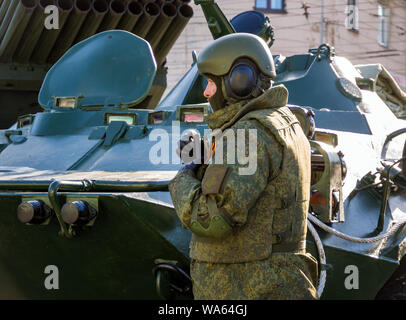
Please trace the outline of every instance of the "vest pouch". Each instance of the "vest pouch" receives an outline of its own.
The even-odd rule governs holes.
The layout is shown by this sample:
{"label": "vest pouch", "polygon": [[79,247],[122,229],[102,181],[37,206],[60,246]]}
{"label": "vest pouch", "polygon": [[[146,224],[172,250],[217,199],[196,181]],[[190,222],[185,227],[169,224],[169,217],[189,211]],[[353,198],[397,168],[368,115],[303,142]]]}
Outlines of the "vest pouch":
{"label": "vest pouch", "polygon": [[212,215],[207,219],[209,219],[208,223],[208,227],[206,228],[198,221],[192,218],[190,229],[193,233],[199,236],[203,237],[214,238],[218,239],[223,238],[230,234],[232,230],[232,228],[224,219],[219,213]]}
{"label": "vest pouch", "polygon": [[[274,210],[273,226],[272,231],[273,234],[278,233],[290,233],[293,231],[292,228],[293,219],[295,218],[295,197],[293,193],[287,197],[280,196],[276,195],[276,201],[275,199],[276,206]],[[285,192],[286,195],[289,192]]]}
{"label": "vest pouch", "polygon": [[278,244],[279,243],[286,242],[290,240],[292,232],[292,215],[290,214],[291,208],[286,208],[282,209],[275,209],[274,211],[274,215],[272,229],[272,233],[273,237],[279,238]]}

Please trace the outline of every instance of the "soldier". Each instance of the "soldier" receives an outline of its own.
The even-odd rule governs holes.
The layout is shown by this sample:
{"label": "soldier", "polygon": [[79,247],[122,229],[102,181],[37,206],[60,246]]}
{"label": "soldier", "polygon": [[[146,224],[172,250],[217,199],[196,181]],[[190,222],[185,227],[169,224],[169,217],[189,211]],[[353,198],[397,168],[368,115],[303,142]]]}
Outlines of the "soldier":
{"label": "soldier", "polygon": [[[244,175],[239,171],[244,165],[227,162],[227,144],[223,143],[223,164],[202,165],[194,163],[184,165],[170,184],[169,188],[176,211],[184,226],[193,232],[190,246],[191,274],[195,299],[318,299],[315,285],[317,281],[317,262],[306,250],[306,218],[308,210],[310,186],[310,146],[296,118],[287,107],[288,91],[282,84],[271,88],[271,80],[276,75],[272,56],[268,47],[262,39],[252,34],[238,33],[219,38],[201,52],[197,63],[199,71],[209,80],[204,95],[208,98],[213,111],[205,120],[211,129],[231,130],[235,133],[239,129],[255,129],[257,136],[256,155],[257,167],[253,174]],[[247,153],[249,140],[246,134],[245,149]]]}

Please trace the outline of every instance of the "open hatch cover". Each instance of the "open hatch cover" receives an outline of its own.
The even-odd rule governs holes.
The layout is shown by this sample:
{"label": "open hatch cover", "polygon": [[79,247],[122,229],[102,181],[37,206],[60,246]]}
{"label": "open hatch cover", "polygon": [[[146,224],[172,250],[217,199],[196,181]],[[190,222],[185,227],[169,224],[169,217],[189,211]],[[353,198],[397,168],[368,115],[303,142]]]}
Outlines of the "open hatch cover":
{"label": "open hatch cover", "polygon": [[144,99],[150,90],[156,71],[156,64],[151,47],[147,41],[128,32],[119,30],[113,30],[97,34],[77,44],[65,53],[48,72],[41,87],[38,100],[41,106],[54,107],[56,98],[76,98],[79,106],[106,105],[135,105]]}

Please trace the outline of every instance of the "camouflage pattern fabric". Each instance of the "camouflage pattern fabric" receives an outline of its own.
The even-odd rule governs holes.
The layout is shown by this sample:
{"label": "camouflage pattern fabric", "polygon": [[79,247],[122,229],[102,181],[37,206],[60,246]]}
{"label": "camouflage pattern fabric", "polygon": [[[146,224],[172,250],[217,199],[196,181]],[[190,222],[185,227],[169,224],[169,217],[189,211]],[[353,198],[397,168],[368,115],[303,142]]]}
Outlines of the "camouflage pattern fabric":
{"label": "camouflage pattern fabric", "polygon": [[[257,136],[256,154],[257,168],[251,175],[241,175],[239,170],[248,166],[228,161],[227,144],[223,143],[223,162],[228,168],[229,172],[222,182],[221,190],[217,193],[202,194],[202,177],[210,170],[211,164],[197,175],[188,170],[180,172],[170,183],[169,188],[177,214],[185,227],[189,229],[192,216],[197,215],[202,219],[212,214],[207,203],[214,201],[221,212],[234,222],[232,233],[221,239],[197,236],[193,234],[190,246],[190,257],[194,260],[191,271],[194,282],[194,293],[196,299],[214,298],[219,299],[272,299],[279,294],[281,298],[315,298],[317,294],[310,275],[317,273],[317,264],[314,259],[306,258],[304,246],[295,248],[296,244],[305,244],[306,234],[306,217],[308,209],[310,182],[310,149],[308,141],[292,113],[285,107],[288,95],[287,89],[282,85],[272,88],[258,98],[230,105],[207,116],[206,121],[211,129],[233,130],[236,135],[237,129],[256,130]],[[213,279],[222,279],[224,290],[219,290]],[[281,293],[287,288],[296,288],[301,287],[290,295]],[[271,251],[281,245],[286,247],[286,252],[280,253]],[[245,155],[249,154],[248,134],[245,138]],[[220,151],[216,142],[216,154]]]}
{"label": "camouflage pattern fabric", "polygon": [[191,274],[193,281],[193,292],[196,300],[303,300],[317,299],[317,293],[313,283],[317,281],[317,273],[311,274],[309,270],[314,269],[315,259],[309,254],[275,253],[269,258],[262,260],[243,263],[231,264],[206,263],[193,260],[191,264]]}

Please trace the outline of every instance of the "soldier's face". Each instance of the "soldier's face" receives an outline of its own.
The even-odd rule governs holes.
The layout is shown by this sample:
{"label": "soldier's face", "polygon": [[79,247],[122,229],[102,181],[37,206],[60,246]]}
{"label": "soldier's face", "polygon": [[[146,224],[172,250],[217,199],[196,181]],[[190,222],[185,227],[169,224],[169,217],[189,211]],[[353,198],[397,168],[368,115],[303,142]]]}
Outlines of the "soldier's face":
{"label": "soldier's face", "polygon": [[215,95],[216,91],[217,91],[217,87],[215,83],[209,78],[206,78],[208,82],[207,86],[204,92],[204,95],[206,98],[210,98]]}

